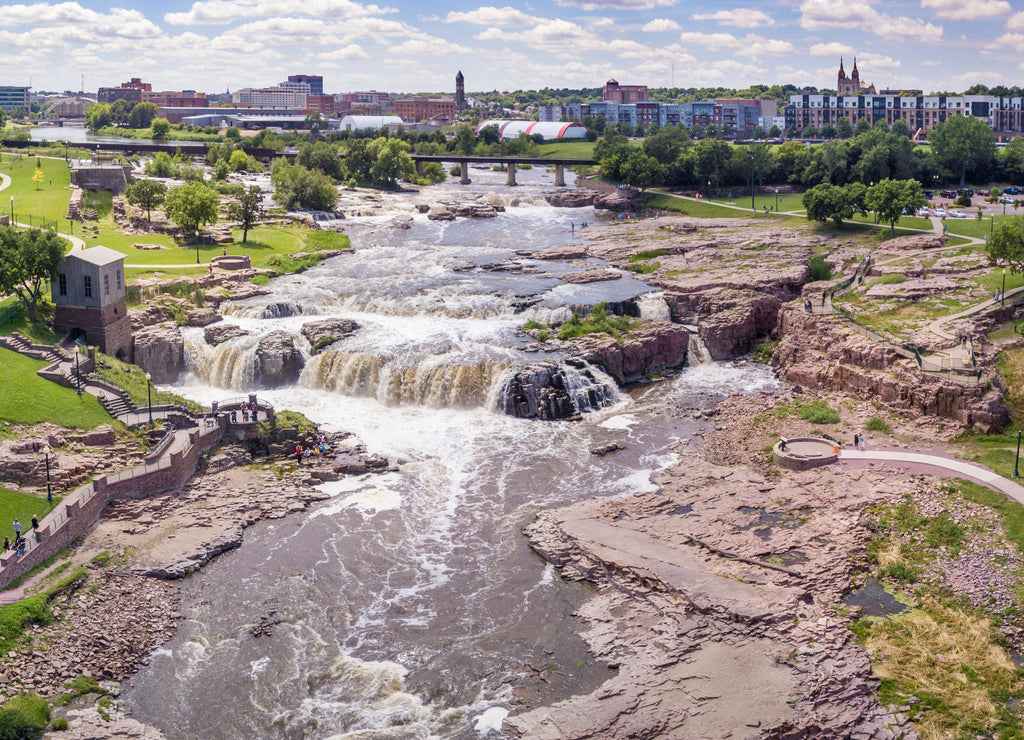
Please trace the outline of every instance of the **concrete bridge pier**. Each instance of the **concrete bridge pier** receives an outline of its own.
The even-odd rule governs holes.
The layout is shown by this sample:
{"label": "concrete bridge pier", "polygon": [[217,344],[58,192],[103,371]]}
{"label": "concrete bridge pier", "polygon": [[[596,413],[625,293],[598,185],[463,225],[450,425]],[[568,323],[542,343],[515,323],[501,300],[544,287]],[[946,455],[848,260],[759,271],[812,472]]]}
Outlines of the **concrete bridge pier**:
{"label": "concrete bridge pier", "polygon": [[460,184],[467,185],[471,182],[469,177],[468,168],[468,162],[461,162],[460,165]]}
{"label": "concrete bridge pier", "polygon": [[556,164],[555,167],[555,185],[563,187],[565,186],[564,165]]}
{"label": "concrete bridge pier", "polygon": [[510,162],[507,166],[507,186],[516,186],[516,179],[515,175],[516,171],[516,167],[515,163]]}
{"label": "concrete bridge pier", "polygon": [[422,177],[423,175],[423,162],[420,160],[415,160],[415,169],[417,176]]}

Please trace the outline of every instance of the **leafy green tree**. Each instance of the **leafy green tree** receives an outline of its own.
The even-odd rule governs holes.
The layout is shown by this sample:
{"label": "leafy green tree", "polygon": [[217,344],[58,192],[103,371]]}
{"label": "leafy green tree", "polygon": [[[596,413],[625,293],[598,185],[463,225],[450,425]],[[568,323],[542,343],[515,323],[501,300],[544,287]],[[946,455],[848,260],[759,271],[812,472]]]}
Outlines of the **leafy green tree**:
{"label": "leafy green tree", "polygon": [[990,265],[1002,264],[1009,266],[1013,273],[1024,271],[1024,219],[1012,219],[997,226],[988,241],[988,253]]}
{"label": "leafy green tree", "polygon": [[15,294],[28,311],[29,321],[37,321],[37,305],[42,296],[45,284],[56,277],[57,267],[63,258],[66,246],[64,240],[55,233],[36,229],[20,232],[11,227],[0,227],[0,294]]}
{"label": "leafy green tree", "polygon": [[891,133],[897,136],[910,139],[910,127],[906,120],[902,119],[895,120],[890,128]]}
{"label": "leafy green tree", "polygon": [[237,197],[237,201],[229,205],[228,212],[229,217],[236,221],[243,232],[242,242],[246,244],[248,231],[253,228],[264,215],[262,204],[263,200],[263,190],[257,186],[252,186],[247,188]]}
{"label": "leafy green tree", "polygon": [[119,99],[110,104],[112,121],[118,125],[128,124],[131,112],[135,104],[125,99]]}
{"label": "leafy green tree", "polygon": [[219,198],[216,192],[201,182],[194,181],[182,186],[172,188],[166,193],[164,206],[167,216],[177,224],[185,236],[197,238],[202,226],[216,222]]}
{"label": "leafy green tree", "polygon": [[927,203],[919,182],[915,180],[900,180],[884,179],[867,190],[865,206],[869,210],[875,212],[881,222],[890,224],[891,236],[895,236],[895,226],[905,210],[913,212]]}
{"label": "leafy green tree", "polygon": [[144,169],[145,173],[153,177],[158,177],[169,178],[174,175],[175,165],[170,155],[166,152],[158,152],[153,158],[145,164]]}
{"label": "leafy green tree", "polygon": [[633,151],[620,167],[620,174],[624,182],[632,187],[640,189],[642,195],[647,188],[661,183],[665,174],[665,168],[654,158],[637,149]]}
{"label": "leafy green tree", "polygon": [[698,185],[703,186],[704,183],[709,183],[709,187],[716,191],[727,176],[734,148],[726,142],[713,138],[706,138],[697,143],[693,148],[693,159],[694,175]]}
{"label": "leafy green tree", "polygon": [[231,126],[226,129],[225,134],[225,138],[231,141],[239,141],[241,137],[240,136],[240,132],[237,127]]}
{"label": "leafy green tree", "polygon": [[367,152],[374,158],[370,171],[370,182],[374,187],[390,189],[397,187],[398,179],[409,174],[415,170],[408,152],[410,147],[407,143],[396,138],[388,138],[380,137],[370,142]]}
{"label": "leafy green tree", "polygon": [[781,129],[776,125],[773,124],[769,130],[767,134],[769,138],[776,139],[781,137],[782,133]]}
{"label": "leafy green tree", "polygon": [[848,118],[844,117],[840,117],[836,125],[836,134],[839,139],[847,139],[852,137],[854,133],[853,128]]}
{"label": "leafy green tree", "polygon": [[822,138],[827,139],[832,139],[836,137],[837,133],[837,129],[830,123],[825,123],[820,129],[820,134]]}
{"label": "leafy green tree", "polygon": [[477,139],[471,127],[467,125],[463,125],[458,128],[455,135],[452,140],[453,150],[456,154],[469,155],[473,154],[477,143]]}
{"label": "leafy green tree", "polygon": [[305,128],[309,130],[311,141],[316,142],[322,132],[327,126],[327,121],[323,118],[319,112],[314,112],[306,115],[304,123]]}
{"label": "leafy green tree", "polygon": [[1004,169],[1007,175],[1013,184],[1020,184],[1024,183],[1024,137],[1020,136],[1015,136],[1002,151],[1002,160]]}
{"label": "leafy green tree", "polygon": [[860,118],[857,122],[854,127],[854,131],[856,135],[860,135],[867,132],[871,130],[871,125],[866,118]]}
{"label": "leafy green tree", "polygon": [[310,170],[300,165],[278,165],[282,160],[276,160],[270,176],[275,187],[274,200],[284,207],[289,209],[297,207],[311,210],[332,211],[339,197],[336,185],[333,180],[318,170]]}
{"label": "leafy green tree", "polygon": [[169,121],[163,118],[156,118],[152,120],[151,126],[152,136],[155,139],[163,139],[167,137],[171,127]]}
{"label": "leafy green tree", "polygon": [[844,188],[828,183],[823,183],[812,188],[805,192],[802,199],[803,204],[809,219],[823,223],[830,221],[840,227],[843,221],[852,218],[854,211],[850,198],[850,193]]}
{"label": "leafy green tree", "polygon": [[127,202],[145,209],[147,213],[147,220],[151,220],[151,209],[163,203],[167,190],[167,186],[154,180],[143,179],[131,184],[125,191]]}
{"label": "leafy green tree", "polygon": [[90,106],[86,114],[85,122],[88,129],[94,132],[111,125],[113,119],[110,105],[103,103],[96,103]]}
{"label": "leafy green tree", "polygon": [[243,150],[234,150],[231,154],[227,161],[227,165],[231,171],[246,171],[249,158]]}
{"label": "leafy green tree", "polygon": [[989,167],[996,157],[996,150],[994,134],[989,126],[980,119],[970,116],[955,115],[936,125],[929,135],[929,142],[939,161],[957,175],[961,186],[965,185],[967,173],[980,171]]}
{"label": "leafy green tree", "polygon": [[343,180],[343,164],[336,148],[331,144],[324,141],[320,141],[310,144],[305,144],[301,147],[296,162],[309,170],[319,170],[336,181]]}
{"label": "leafy green tree", "polygon": [[643,141],[643,152],[652,157],[662,165],[668,166],[677,159],[681,151],[692,143],[684,128],[679,127],[666,127],[659,130],[654,134]]}
{"label": "leafy green tree", "polygon": [[818,132],[817,128],[812,125],[807,125],[803,130],[801,134],[802,138],[809,139],[814,138],[818,136]]}
{"label": "leafy green tree", "polygon": [[158,112],[157,106],[152,103],[146,102],[137,104],[132,108],[127,121],[130,128],[139,129],[149,128],[156,117]]}
{"label": "leafy green tree", "polygon": [[216,181],[225,181],[230,173],[231,170],[228,161],[222,159],[217,162],[213,170],[213,179]]}
{"label": "leafy green tree", "polygon": [[493,124],[481,127],[477,136],[480,141],[486,144],[497,144],[500,140],[500,131],[497,124]]}

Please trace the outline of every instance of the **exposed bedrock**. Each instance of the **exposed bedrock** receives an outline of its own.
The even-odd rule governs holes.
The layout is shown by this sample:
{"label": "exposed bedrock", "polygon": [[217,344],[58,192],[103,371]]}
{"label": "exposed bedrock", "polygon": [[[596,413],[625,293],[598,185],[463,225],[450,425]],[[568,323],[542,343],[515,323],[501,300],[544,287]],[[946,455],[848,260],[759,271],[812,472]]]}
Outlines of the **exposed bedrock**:
{"label": "exposed bedrock", "polygon": [[135,332],[133,338],[133,351],[134,363],[150,373],[153,382],[162,384],[175,382],[180,374],[185,370],[184,349],[184,341],[179,327],[172,324],[160,324],[143,328]]}
{"label": "exposed bedrock", "polygon": [[259,387],[270,388],[296,384],[305,363],[305,358],[297,343],[297,337],[284,331],[274,331],[263,337],[257,346],[255,368],[255,379]]}
{"label": "exposed bedrock", "polygon": [[607,335],[588,335],[573,341],[573,353],[593,364],[601,365],[619,384],[641,381],[683,365],[686,360],[690,335],[684,327],[666,322],[659,322],[646,325],[631,332],[620,341]]}

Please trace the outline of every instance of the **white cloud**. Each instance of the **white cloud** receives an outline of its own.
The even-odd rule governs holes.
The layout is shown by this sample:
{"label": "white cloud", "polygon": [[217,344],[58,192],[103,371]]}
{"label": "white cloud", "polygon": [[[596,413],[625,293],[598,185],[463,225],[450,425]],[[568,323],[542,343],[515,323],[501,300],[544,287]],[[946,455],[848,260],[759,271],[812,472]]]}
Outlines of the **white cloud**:
{"label": "white cloud", "polygon": [[1009,18],[1006,24],[1006,29],[1013,31],[1024,31],[1024,12],[1018,12]]}
{"label": "white cloud", "polygon": [[1003,48],[1010,48],[1020,52],[1024,52],[1024,34],[1017,33],[1011,34],[1004,34],[998,37],[992,42],[986,45],[984,49],[993,50]]}
{"label": "white cloud", "polygon": [[203,0],[194,3],[187,13],[168,13],[163,17],[166,22],[175,25],[215,24],[221,25],[257,17],[272,18],[278,16],[299,14],[327,20],[339,20],[398,12],[396,9],[374,5],[364,5],[348,0],[307,0],[297,3],[286,0]]}
{"label": "white cloud", "polygon": [[676,5],[679,0],[555,0],[557,5],[564,7],[577,7],[588,12],[604,9],[611,9],[627,11],[635,11],[669,7]]}
{"label": "white cloud", "polygon": [[713,13],[697,14],[690,17],[694,20],[710,20],[719,22],[720,24],[744,28],[767,27],[776,25],[774,19],[763,11],[751,8],[737,8],[732,10],[724,10]]}
{"label": "white cloud", "polygon": [[800,26],[806,30],[816,31],[839,27],[846,29],[858,29],[888,39],[912,38],[923,43],[941,41],[944,27],[913,18],[901,16],[897,17],[882,13],[875,9],[872,0],[845,0],[838,2],[831,0],[801,0],[799,8],[801,13]]}
{"label": "white cloud", "polygon": [[1005,15],[1011,12],[1011,4],[1005,0],[921,0],[921,7],[934,10],[939,17],[952,20],[972,20],[978,18],[996,17]]}
{"label": "white cloud", "polygon": [[812,45],[808,50],[811,55],[816,56],[831,56],[852,55],[856,52],[853,47],[837,42],[830,42],[828,43],[821,43]]}
{"label": "white cloud", "polygon": [[710,34],[698,32],[684,32],[680,35],[680,39],[683,44],[690,44],[704,47],[712,51],[736,48],[738,41],[734,35],[726,33],[714,33]]}
{"label": "white cloud", "polygon": [[443,21],[447,23],[461,22],[492,27],[506,27],[537,23],[539,19],[514,8],[508,6],[501,8],[486,6],[472,11],[460,12],[450,11]]}
{"label": "white cloud", "polygon": [[356,44],[350,44],[330,52],[321,53],[317,55],[317,59],[322,59],[328,61],[335,61],[370,58],[367,52],[360,46]]}
{"label": "white cloud", "polygon": [[415,57],[440,55],[456,53],[467,54],[473,51],[468,48],[436,37],[421,35],[390,47],[389,52],[394,55]]}
{"label": "white cloud", "polygon": [[670,19],[658,18],[650,21],[642,27],[642,31],[650,33],[682,30],[678,23]]}
{"label": "white cloud", "polygon": [[708,34],[697,32],[683,32],[680,36],[680,40],[685,44],[690,44],[704,47],[711,51],[731,50],[735,53],[753,56],[758,56],[766,54],[789,54],[794,52],[795,48],[792,43],[779,39],[770,39],[754,34],[748,34],[742,38],[726,33],[718,33]]}

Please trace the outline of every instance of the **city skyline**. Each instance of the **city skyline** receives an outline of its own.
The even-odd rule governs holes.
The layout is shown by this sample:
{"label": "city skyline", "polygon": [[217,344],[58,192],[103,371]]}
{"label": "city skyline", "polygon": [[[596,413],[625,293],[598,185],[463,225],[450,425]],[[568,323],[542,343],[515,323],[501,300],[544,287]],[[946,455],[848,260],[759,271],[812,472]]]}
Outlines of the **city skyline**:
{"label": "city skyline", "polygon": [[38,90],[78,90],[84,73],[86,92],[141,76],[157,90],[194,89],[213,93],[275,84],[296,73],[323,75],[327,93],[373,88],[398,92],[453,91],[455,71],[465,71],[467,91],[597,87],[610,77],[652,87],[744,87],[758,83],[834,88],[840,57],[850,67],[856,55],[863,81],[883,87],[960,91],[974,84],[1018,86],[1024,76],[1024,13],[1005,0],[909,0],[901,2],[802,0],[724,4],[710,0],[545,0],[517,5],[446,4],[444,9],[414,0],[365,4],[351,0],[313,0],[299,4],[275,0],[202,0],[198,2],[126,0],[121,8],[78,0],[71,2],[10,4],[0,15],[0,84],[29,85]]}

